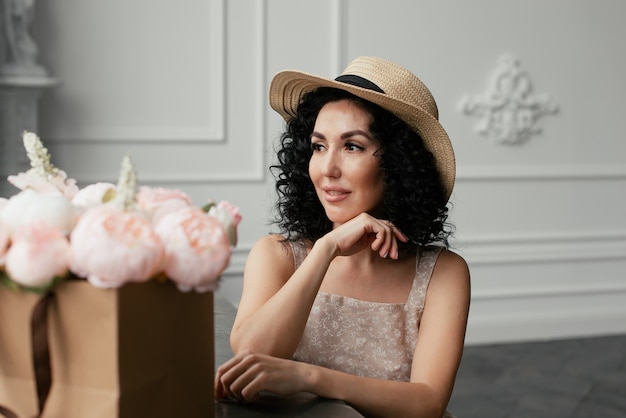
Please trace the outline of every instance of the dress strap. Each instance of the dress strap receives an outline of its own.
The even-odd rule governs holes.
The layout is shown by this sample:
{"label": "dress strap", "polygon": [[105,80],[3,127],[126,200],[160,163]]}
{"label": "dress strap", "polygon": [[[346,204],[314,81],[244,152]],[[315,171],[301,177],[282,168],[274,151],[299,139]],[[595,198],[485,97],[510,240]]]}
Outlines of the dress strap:
{"label": "dress strap", "polygon": [[435,265],[442,248],[435,248],[424,251],[417,256],[416,265],[416,272],[415,276],[408,300],[408,304],[420,311],[424,308],[426,294]]}
{"label": "dress strap", "polygon": [[292,250],[294,262],[294,271],[299,268],[305,258],[307,254],[307,251],[303,240],[299,240],[297,241],[289,241],[290,246]]}

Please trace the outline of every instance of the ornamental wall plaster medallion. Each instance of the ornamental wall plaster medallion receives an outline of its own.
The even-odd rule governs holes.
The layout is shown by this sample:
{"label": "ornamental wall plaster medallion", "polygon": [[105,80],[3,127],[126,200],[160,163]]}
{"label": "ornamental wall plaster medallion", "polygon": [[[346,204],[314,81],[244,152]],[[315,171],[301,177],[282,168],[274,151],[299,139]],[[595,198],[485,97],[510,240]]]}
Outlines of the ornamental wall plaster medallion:
{"label": "ornamental wall plaster medallion", "polygon": [[541,132],[541,128],[535,124],[542,116],[557,113],[558,107],[547,94],[533,94],[531,79],[527,72],[520,67],[519,60],[510,55],[504,55],[499,60],[498,65],[493,74],[486,92],[472,96],[467,96],[462,99],[460,105],[462,111],[467,115],[479,118],[474,131],[491,138],[497,143],[504,144],[519,144],[528,141],[533,135]]}

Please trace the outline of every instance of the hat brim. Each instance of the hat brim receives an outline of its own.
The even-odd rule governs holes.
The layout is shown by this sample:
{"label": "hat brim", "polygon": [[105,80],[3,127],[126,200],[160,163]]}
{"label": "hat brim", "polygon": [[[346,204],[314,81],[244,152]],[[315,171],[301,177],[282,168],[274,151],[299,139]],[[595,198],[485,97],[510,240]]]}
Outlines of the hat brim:
{"label": "hat brim", "polygon": [[419,134],[423,140],[425,146],[434,156],[443,186],[446,192],[446,201],[450,198],[455,183],[456,167],[454,152],[448,134],[436,118],[421,108],[378,92],[364,88],[325,78],[304,72],[292,70],[285,70],[276,74],[270,83],[269,96],[270,106],[287,121],[294,117],[303,95],[320,87],[331,87],[347,91],[359,97],[374,103],[391,112],[400,118]]}

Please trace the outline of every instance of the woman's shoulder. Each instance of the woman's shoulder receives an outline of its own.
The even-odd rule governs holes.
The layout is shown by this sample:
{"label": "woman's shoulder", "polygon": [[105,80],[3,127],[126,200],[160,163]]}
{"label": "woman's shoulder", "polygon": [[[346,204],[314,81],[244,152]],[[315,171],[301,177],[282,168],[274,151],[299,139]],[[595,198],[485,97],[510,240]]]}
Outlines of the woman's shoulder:
{"label": "woman's shoulder", "polygon": [[280,234],[268,234],[258,239],[250,250],[249,259],[254,259],[268,263],[272,263],[277,267],[281,267],[288,271],[293,272],[295,269],[294,254],[297,255],[298,251],[307,251],[307,247],[305,241],[290,241],[284,236]]}
{"label": "woman's shoulder", "polygon": [[258,239],[254,244],[250,252],[253,253],[262,253],[267,256],[269,255],[273,255],[280,258],[285,257],[290,257],[292,253],[291,247],[283,235],[277,234],[268,234]]}
{"label": "woman's shoulder", "polygon": [[467,263],[462,256],[454,251],[443,246],[433,246],[422,247],[422,251],[418,251],[418,261],[423,258],[430,260],[434,265],[440,269],[446,268],[461,269],[459,270],[468,269]]}
{"label": "woman's shoulder", "polygon": [[431,280],[431,287],[433,282],[440,286],[446,287],[451,286],[455,287],[460,290],[465,289],[469,292],[470,273],[468,264],[462,256],[451,250],[443,248],[439,253],[433,272]]}
{"label": "woman's shoulder", "polygon": [[440,248],[438,259],[438,263],[444,264],[449,267],[454,268],[463,269],[468,270],[468,265],[465,259],[461,255],[456,252],[446,248]]}

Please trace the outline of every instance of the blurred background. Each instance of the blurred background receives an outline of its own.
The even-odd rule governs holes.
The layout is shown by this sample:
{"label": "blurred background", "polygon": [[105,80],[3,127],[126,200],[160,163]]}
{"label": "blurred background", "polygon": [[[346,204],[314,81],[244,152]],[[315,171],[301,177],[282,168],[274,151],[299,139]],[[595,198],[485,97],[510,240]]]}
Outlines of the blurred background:
{"label": "blurred background", "polygon": [[[472,302],[467,342],[476,344],[626,333],[626,134],[624,128],[626,87],[625,2],[618,0],[491,1],[485,0],[313,0],[132,0],[85,1],[81,0],[4,0],[5,11],[31,8],[27,20],[36,49],[34,70],[23,76],[6,67],[1,77],[0,174],[4,178],[26,163],[20,130],[35,129],[52,155],[53,163],[83,184],[116,180],[124,154],[133,158],[141,184],[179,188],[191,195],[198,206],[210,199],[227,200],[239,206],[243,217],[233,261],[222,280],[219,293],[237,305],[247,252],[257,239],[272,230],[273,179],[268,170],[283,120],[268,107],[267,90],[273,74],[288,67],[335,78],[355,56],[376,55],[398,62],[416,73],[430,88],[439,104],[440,119],[453,140],[458,166],[457,184],[451,199],[451,219],[457,226],[454,248],[469,261],[473,279]],[[10,57],[10,46],[5,41],[2,57]],[[15,190],[2,190],[6,197]]]}

